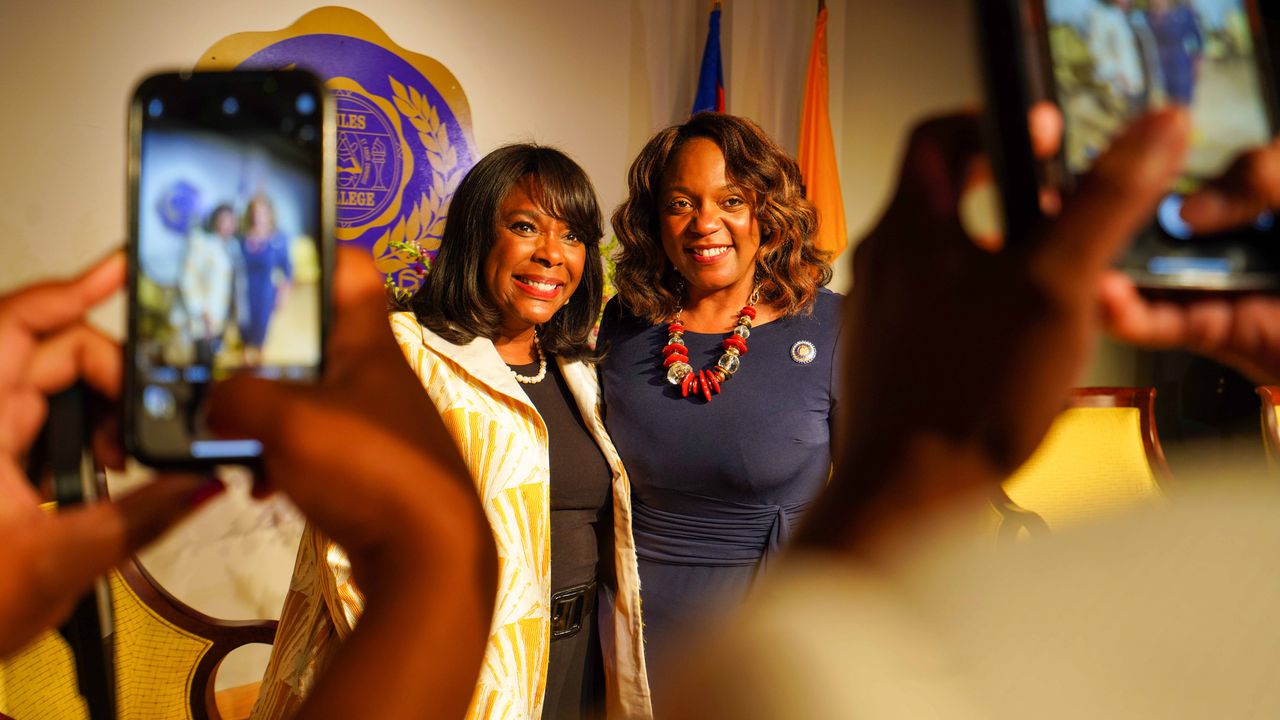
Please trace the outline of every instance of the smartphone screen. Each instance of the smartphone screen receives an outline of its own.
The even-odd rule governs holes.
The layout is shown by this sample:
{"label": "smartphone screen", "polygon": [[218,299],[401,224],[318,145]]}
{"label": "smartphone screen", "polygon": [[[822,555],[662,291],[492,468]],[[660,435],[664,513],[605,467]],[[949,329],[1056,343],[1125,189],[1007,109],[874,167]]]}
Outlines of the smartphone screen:
{"label": "smartphone screen", "polygon": [[282,380],[312,381],[320,377],[327,299],[326,270],[331,254],[332,216],[326,194],[326,117],[331,113],[323,85],[310,74],[294,72],[230,72],[155,76],[141,83],[131,108],[131,263],[126,423],[130,449],[146,463],[167,464],[240,461],[258,456],[262,448],[255,440],[214,437],[206,424],[205,407],[209,384],[239,371]]}
{"label": "smartphone screen", "polygon": [[1053,181],[1068,188],[1076,176],[1085,173],[1113,139],[1136,115],[1171,104],[1188,107],[1191,117],[1190,145],[1184,172],[1159,206],[1153,226],[1137,238],[1120,265],[1146,287],[1253,290],[1280,287],[1280,260],[1270,212],[1257,217],[1253,226],[1216,237],[1196,237],[1181,216],[1182,198],[1225,170],[1242,151],[1269,143],[1276,130],[1273,88],[1269,81],[1270,67],[1255,0],[1040,0],[1038,24],[1042,31],[1039,80],[1064,117],[1063,151]]}

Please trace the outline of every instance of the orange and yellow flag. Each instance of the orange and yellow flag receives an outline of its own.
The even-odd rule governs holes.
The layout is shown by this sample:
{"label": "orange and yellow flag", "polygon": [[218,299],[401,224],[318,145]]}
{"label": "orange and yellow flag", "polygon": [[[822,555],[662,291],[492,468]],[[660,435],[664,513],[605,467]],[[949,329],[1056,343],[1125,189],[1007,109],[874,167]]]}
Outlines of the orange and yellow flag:
{"label": "orange and yellow flag", "polygon": [[808,66],[800,134],[798,160],[806,189],[806,197],[816,206],[819,216],[819,228],[815,240],[818,247],[831,253],[833,261],[846,246],[847,238],[843,202],[829,116],[828,65],[826,30],[828,13],[824,3],[820,3]]}

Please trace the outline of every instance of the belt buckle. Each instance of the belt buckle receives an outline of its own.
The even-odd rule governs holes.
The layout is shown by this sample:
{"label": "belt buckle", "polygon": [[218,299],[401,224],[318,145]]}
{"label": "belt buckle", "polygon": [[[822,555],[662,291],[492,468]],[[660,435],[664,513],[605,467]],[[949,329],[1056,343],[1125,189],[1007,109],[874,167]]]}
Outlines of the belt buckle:
{"label": "belt buckle", "polygon": [[557,591],[551,596],[550,609],[550,619],[551,639],[555,640],[574,636],[581,630],[583,619],[590,610],[593,603],[589,603],[588,593],[594,591],[596,583],[592,582]]}

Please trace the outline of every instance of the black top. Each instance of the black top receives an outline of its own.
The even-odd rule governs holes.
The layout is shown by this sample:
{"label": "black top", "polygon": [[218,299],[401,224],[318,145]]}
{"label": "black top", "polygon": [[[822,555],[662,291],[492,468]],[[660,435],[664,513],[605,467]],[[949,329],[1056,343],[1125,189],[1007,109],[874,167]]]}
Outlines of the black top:
{"label": "black top", "polygon": [[[520,384],[547,426],[549,441],[550,485],[551,593],[600,579],[612,586],[612,473],[603,454],[588,431],[560,369],[552,358],[548,358],[546,376],[538,384]],[[598,628],[594,614],[583,617],[579,633],[553,641],[549,650],[543,717],[549,720],[575,720],[602,716],[605,703],[605,680]],[[538,363],[509,367],[526,378],[538,374]]]}
{"label": "black top", "polygon": [[[600,557],[611,558],[611,471],[601,450],[589,433],[558,365],[549,357],[545,378],[537,384],[520,384],[547,426],[550,450],[551,592],[596,580]],[[538,363],[509,367],[524,377],[537,375]]]}

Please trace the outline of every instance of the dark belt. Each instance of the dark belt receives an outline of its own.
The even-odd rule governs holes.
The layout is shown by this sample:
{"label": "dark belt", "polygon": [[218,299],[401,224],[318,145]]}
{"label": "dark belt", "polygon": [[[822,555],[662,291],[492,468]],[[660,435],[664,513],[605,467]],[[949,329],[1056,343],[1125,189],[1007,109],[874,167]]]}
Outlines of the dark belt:
{"label": "dark belt", "polygon": [[551,639],[556,640],[574,636],[581,630],[584,620],[594,609],[597,591],[597,582],[593,581],[588,583],[563,589],[552,594],[550,608]]}

